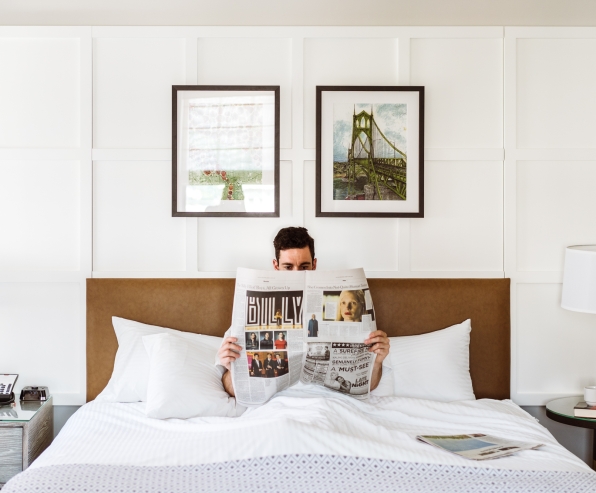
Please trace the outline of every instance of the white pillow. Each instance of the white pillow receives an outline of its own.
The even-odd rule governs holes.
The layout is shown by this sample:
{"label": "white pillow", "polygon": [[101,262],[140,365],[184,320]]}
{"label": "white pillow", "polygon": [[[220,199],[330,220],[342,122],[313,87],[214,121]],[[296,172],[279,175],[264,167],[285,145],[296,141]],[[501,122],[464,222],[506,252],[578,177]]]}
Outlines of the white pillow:
{"label": "white pillow", "polygon": [[[213,416],[232,417],[237,415],[235,399],[230,397],[222,387],[221,374],[213,364],[213,350],[206,342],[196,335],[191,338],[184,338],[167,333],[144,336],[142,339],[150,359],[150,367],[147,394],[146,415],[157,419],[176,418],[185,419],[198,416]],[[238,406],[238,415],[246,409]]]}
{"label": "white pillow", "polygon": [[212,336],[193,334],[156,326],[149,325],[112,316],[112,321],[119,345],[115,359],[113,373],[107,385],[101,393],[97,396],[96,401],[103,402],[134,402],[147,400],[147,388],[149,376],[149,357],[142,341],[142,336],[163,333],[168,333],[185,338],[199,337],[212,348],[213,353],[209,360],[211,364],[221,344],[222,338]]}
{"label": "white pillow", "polygon": [[469,348],[471,324],[469,319],[460,324],[430,333],[414,336],[390,337],[391,346],[389,356],[393,370],[394,388],[394,395],[404,397],[411,397],[446,402],[475,399],[469,369]]}

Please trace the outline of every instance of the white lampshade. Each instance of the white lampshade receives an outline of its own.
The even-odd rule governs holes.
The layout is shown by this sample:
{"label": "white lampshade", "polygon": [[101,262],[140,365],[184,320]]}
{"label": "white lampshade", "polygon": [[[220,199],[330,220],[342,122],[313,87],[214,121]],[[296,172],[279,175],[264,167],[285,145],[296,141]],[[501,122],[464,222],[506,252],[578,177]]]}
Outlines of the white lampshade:
{"label": "white lampshade", "polygon": [[596,313],[596,245],[579,245],[566,247],[562,299],[561,304],[562,308],[575,311],[589,313]]}

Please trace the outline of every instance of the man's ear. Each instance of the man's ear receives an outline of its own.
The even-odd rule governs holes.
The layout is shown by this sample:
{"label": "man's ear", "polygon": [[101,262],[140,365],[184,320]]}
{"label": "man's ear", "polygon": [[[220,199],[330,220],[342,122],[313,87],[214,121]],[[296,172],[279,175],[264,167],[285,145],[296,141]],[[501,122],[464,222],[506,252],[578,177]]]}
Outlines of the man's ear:
{"label": "man's ear", "polygon": [[316,270],[317,261],[316,257],[314,260],[313,258],[312,265],[312,270]]}
{"label": "man's ear", "polygon": [[279,270],[279,265],[277,259],[273,259],[272,261],[273,267],[275,270]]}

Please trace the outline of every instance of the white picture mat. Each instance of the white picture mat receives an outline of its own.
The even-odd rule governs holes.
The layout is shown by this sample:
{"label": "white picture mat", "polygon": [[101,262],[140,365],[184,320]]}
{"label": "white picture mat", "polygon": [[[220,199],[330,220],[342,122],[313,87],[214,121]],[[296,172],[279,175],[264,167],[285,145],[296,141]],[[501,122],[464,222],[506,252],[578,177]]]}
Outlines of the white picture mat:
{"label": "white picture mat", "polygon": [[189,105],[191,100],[217,98],[237,98],[242,97],[270,99],[271,112],[264,111],[263,127],[271,126],[272,132],[270,138],[273,143],[273,148],[268,152],[264,151],[262,172],[261,195],[266,194],[264,207],[258,207],[252,211],[245,200],[225,201],[219,201],[217,212],[274,212],[275,206],[274,196],[275,192],[275,155],[276,109],[275,92],[270,90],[262,91],[206,90],[182,90],[177,92],[177,162],[177,211],[182,212],[192,212],[196,210],[189,204],[189,198],[187,194],[188,180],[188,151],[189,147],[188,132]]}
{"label": "white picture mat", "polygon": [[418,163],[420,157],[419,148],[419,129],[418,125],[420,112],[418,91],[322,91],[321,98],[321,212],[388,213],[414,213],[419,212],[419,173],[408,170],[407,179],[407,200],[390,200],[386,201],[376,200],[365,201],[333,200],[333,173],[329,171],[333,161],[333,116],[334,104],[340,103],[349,104],[361,104],[365,103],[378,104],[407,104],[407,161],[409,170],[411,163]]}

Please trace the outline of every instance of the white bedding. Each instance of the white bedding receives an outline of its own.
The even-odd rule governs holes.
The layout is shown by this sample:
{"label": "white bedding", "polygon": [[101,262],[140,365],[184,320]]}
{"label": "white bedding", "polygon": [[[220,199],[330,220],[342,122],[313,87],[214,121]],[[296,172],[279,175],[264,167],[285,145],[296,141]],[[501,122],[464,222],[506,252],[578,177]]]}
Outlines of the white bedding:
{"label": "white bedding", "polygon": [[[87,403],[67,423],[52,444],[33,464],[30,469],[53,465],[78,464],[145,466],[172,466],[204,464],[287,454],[316,454],[365,457],[408,462],[443,464],[503,469],[585,472],[591,471],[588,466],[557,443],[550,433],[532,417],[512,402],[485,399],[445,403],[401,397],[371,397],[370,402],[362,402],[321,387],[298,385],[277,395],[265,405],[251,409],[239,418],[205,418],[160,420],[147,418],[144,413],[145,403]],[[511,457],[481,462],[470,461],[416,441],[413,437],[418,434],[455,434],[484,433],[517,440],[545,443],[543,448],[518,453]]]}

